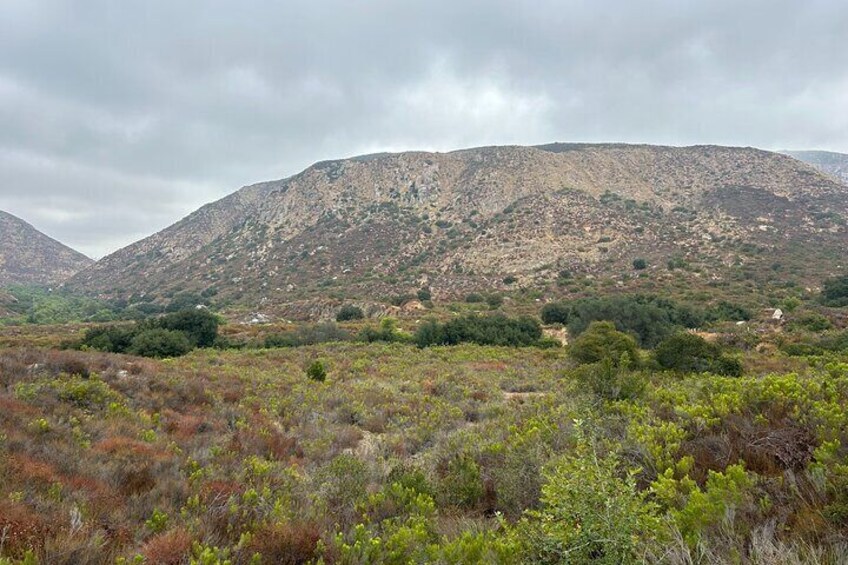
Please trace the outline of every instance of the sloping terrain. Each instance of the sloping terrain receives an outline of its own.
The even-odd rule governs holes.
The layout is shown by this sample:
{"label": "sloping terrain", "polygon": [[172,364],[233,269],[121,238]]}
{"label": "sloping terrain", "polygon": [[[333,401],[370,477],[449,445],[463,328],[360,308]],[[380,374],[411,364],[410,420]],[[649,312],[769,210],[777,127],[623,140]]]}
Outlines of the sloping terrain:
{"label": "sloping terrain", "polygon": [[848,182],[848,155],[840,153],[824,151],[788,151],[786,154],[811,165],[817,169],[830,175],[844,182]]}
{"label": "sloping terrain", "polygon": [[18,284],[52,285],[58,283],[91,264],[92,260],[40,232],[24,221],[8,213],[0,211],[0,283],[0,287]]}
{"label": "sloping terrain", "polygon": [[[414,152],[376,155],[318,163],[292,178],[247,187],[192,214],[170,228],[110,256],[73,278],[68,286],[107,296],[140,296],[164,298],[180,291],[214,289],[221,304],[266,305],[290,303],[322,296],[377,299],[427,285],[440,297],[458,296],[470,290],[502,288],[514,277],[520,286],[537,287],[553,281],[562,270],[588,277],[607,277],[629,285],[635,258],[644,258],[656,282],[685,276],[718,282],[741,270],[792,270],[802,281],[834,268],[848,243],[848,190],[835,179],[785,155],[748,148],[698,146],[682,148],[638,145],[553,144],[539,147],[486,147],[443,154]],[[672,273],[664,265],[671,259],[692,267],[686,274]]]}

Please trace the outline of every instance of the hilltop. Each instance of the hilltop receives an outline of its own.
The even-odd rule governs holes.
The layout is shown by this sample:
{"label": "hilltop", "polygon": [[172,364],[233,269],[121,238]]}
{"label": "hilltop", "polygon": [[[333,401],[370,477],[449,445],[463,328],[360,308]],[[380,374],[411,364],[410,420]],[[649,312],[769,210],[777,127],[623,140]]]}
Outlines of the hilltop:
{"label": "hilltop", "polygon": [[[161,232],[110,255],[73,278],[67,286],[102,296],[163,300],[182,291],[206,292],[223,306],[266,307],[314,301],[322,298],[376,300],[428,286],[438,298],[454,298],[479,289],[549,288],[565,275],[583,280],[604,278],[619,286],[680,284],[680,280],[717,284],[776,274],[809,285],[836,268],[848,241],[848,189],[837,180],[792,157],[756,149],[713,146],[674,147],[612,144],[552,144],[533,147],[485,147],[445,153],[411,152],[373,155],[317,163],[294,177],[249,186],[203,208]],[[635,273],[634,260],[643,259],[645,268]],[[672,272],[668,265],[686,266]]]}
{"label": "hilltop", "polygon": [[0,248],[0,287],[19,284],[52,285],[59,283],[94,262],[91,259],[42,233],[26,222],[8,213],[0,211],[0,241],[4,242]]}

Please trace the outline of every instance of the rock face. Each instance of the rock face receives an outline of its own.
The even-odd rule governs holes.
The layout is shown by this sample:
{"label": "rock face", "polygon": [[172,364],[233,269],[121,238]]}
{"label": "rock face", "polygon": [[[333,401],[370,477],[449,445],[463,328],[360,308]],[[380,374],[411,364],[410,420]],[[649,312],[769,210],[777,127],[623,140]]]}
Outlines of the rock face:
{"label": "rock face", "polygon": [[840,153],[821,151],[788,151],[786,154],[811,165],[817,169],[836,178],[844,183],[848,183],[848,155]]}
{"label": "rock face", "polygon": [[440,298],[477,289],[512,288],[553,280],[564,270],[590,277],[633,273],[633,258],[645,258],[649,271],[670,261],[697,262],[704,277],[720,277],[733,265],[782,260],[812,261],[817,253],[824,262],[847,246],[848,190],[835,179],[785,155],[748,148],[700,146],[682,148],[638,145],[553,144],[534,147],[485,147],[442,154],[417,152],[373,155],[318,163],[292,178],[247,187],[201,209],[166,230],[119,251],[75,276],[68,284],[74,288],[109,296],[165,297],[179,291],[213,289],[220,304],[260,305],[294,303],[319,297],[383,299],[391,293],[408,292],[426,285]]}
{"label": "rock face", "polygon": [[45,235],[26,222],[10,214],[0,211],[0,287],[17,284],[56,285],[92,263],[92,260]]}

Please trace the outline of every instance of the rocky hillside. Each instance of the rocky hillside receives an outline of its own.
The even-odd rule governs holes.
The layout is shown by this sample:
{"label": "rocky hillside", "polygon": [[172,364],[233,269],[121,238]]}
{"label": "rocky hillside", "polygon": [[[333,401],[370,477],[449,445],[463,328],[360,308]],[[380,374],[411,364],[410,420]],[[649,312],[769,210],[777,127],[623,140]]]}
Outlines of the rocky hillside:
{"label": "rocky hillside", "polygon": [[642,258],[656,283],[681,278],[666,267],[669,261],[688,266],[688,276],[717,281],[726,280],[733,270],[794,268],[800,278],[834,266],[848,243],[848,188],[789,156],[748,148],[700,146],[682,148],[638,145],[554,144],[535,147],[487,147],[444,153],[415,152],[373,155],[318,163],[292,178],[247,187],[198,211],[166,230],[113,254],[73,278],[68,285],[94,293],[164,299],[178,291],[214,291],[220,304],[276,305],[323,297],[377,299],[427,286],[439,297],[459,296],[473,289],[535,288],[555,281],[565,271],[586,278],[605,277],[622,286],[634,277],[633,259]]}
{"label": "rocky hillside", "polygon": [[848,183],[848,154],[839,153],[824,151],[791,151],[786,154],[811,165],[819,170],[828,174],[840,180],[845,183]]}
{"label": "rocky hillside", "polygon": [[0,287],[18,284],[52,285],[60,282],[93,263],[90,259],[40,232],[24,221],[10,214],[0,211],[0,283]]}

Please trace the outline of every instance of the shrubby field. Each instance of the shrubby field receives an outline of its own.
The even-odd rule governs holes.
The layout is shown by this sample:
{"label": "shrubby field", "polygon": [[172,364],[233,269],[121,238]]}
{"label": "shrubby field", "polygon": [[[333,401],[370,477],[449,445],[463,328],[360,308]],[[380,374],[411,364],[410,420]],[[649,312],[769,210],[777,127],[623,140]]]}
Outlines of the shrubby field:
{"label": "shrubby field", "polygon": [[[113,563],[128,564],[609,563],[848,563],[848,333],[842,302],[845,280],[836,278],[817,301],[784,301],[785,321],[727,303],[695,306],[639,294],[547,304],[539,313],[547,328],[531,315],[506,315],[494,301],[483,311],[440,312],[418,320],[366,320],[354,308],[340,309],[339,323],[277,326],[227,325],[206,309],[179,310],[110,325],[11,325],[0,332],[0,565]],[[559,343],[566,327],[570,343]]]}
{"label": "shrubby field", "polygon": [[[610,361],[578,366],[566,348],[460,346],[420,348],[408,343],[336,343],[269,350],[198,350],[178,359],[160,361],[114,354],[17,348],[0,354],[0,526],[4,563],[490,563],[755,562],[760,563],[845,562],[848,494],[848,359],[838,353],[802,358],[750,353],[744,377],[651,370],[645,351],[628,367]],[[772,374],[763,368],[777,359],[796,364],[797,372]],[[308,368],[318,360],[325,370],[324,381],[310,378]]]}

